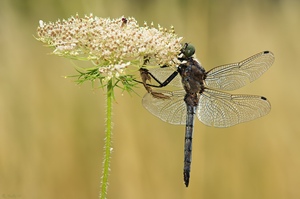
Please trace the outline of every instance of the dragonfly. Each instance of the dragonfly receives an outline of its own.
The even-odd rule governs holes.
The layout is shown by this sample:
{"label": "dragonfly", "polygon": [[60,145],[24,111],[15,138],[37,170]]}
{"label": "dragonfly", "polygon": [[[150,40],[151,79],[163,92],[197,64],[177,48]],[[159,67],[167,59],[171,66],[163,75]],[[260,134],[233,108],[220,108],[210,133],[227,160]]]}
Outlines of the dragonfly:
{"label": "dragonfly", "polygon": [[[141,82],[148,92],[142,99],[143,106],[151,113],[162,120],[169,123],[179,125],[185,125],[184,167],[183,170],[183,175],[185,186],[189,186],[192,156],[192,144],[194,121],[195,114],[201,122],[206,125],[216,127],[229,127],[244,122],[250,121],[263,116],[269,113],[271,109],[270,103],[267,98],[259,95],[231,94],[221,91],[230,91],[235,90],[244,86],[260,77],[274,63],[274,56],[272,52],[268,51],[264,51],[256,54],[242,61],[235,63],[218,66],[208,71],[205,70],[197,59],[193,57],[195,49],[191,44],[185,43],[182,48],[178,58],[180,63],[175,70],[167,66],[163,66],[158,68],[149,70],[145,68],[140,68]],[[167,85],[181,89],[177,90],[164,90],[158,89],[154,90],[151,88],[161,88],[167,86]],[[151,84],[152,79],[158,84]]]}

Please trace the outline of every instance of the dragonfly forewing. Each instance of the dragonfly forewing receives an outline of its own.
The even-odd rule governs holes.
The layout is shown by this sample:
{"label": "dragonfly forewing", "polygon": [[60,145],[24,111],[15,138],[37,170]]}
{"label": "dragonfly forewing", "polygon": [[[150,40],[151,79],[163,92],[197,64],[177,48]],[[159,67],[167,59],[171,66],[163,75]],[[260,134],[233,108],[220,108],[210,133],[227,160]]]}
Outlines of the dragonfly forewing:
{"label": "dragonfly forewing", "polygon": [[161,94],[156,96],[164,95],[163,96],[162,98],[153,96],[151,93],[147,93],[143,98],[142,103],[145,108],[154,115],[166,122],[173,124],[181,125],[185,125],[186,123],[186,105],[184,102],[184,95],[186,94],[184,90],[174,91],[173,92],[169,91],[158,90],[154,90],[153,92]]}
{"label": "dragonfly forewing", "polygon": [[205,90],[200,96],[197,112],[197,116],[200,121],[205,124],[209,126],[220,127],[228,127],[244,122],[250,121],[263,116],[269,113],[271,109],[271,106],[269,102],[265,97],[253,95],[234,95],[209,89],[205,89]]}
{"label": "dragonfly forewing", "polygon": [[206,86],[213,89],[222,90],[235,90],[244,86],[260,77],[263,73],[267,71],[269,67],[273,64],[275,58],[272,52],[268,51],[265,51],[254,55],[240,62],[235,63],[226,65],[219,66],[207,72],[205,82]]}

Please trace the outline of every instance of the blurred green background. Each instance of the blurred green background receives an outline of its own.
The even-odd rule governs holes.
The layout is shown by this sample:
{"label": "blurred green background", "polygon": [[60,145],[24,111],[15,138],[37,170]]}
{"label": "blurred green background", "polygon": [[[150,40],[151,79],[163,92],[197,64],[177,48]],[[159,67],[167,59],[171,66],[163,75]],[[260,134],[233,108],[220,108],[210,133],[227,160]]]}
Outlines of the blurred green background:
{"label": "blurred green background", "polygon": [[272,102],[272,111],[265,117],[229,128],[221,129],[207,127],[196,120],[193,148],[193,157],[190,187],[185,189],[182,176],[183,160],[184,126],[177,126],[162,122],[144,109],[141,103],[141,97],[145,92],[141,86],[136,91],[139,95],[116,92],[116,101],[114,105],[114,127],[113,144],[114,150],[111,162],[110,184],[107,198],[120,199],[188,198],[223,199],[300,199],[300,94],[299,90],[300,82],[299,74],[300,70],[300,2],[296,0],[243,1],[233,0],[194,1],[174,0],[159,1],[119,0],[65,0],[1,0],[0,5],[0,198],[45,199],[87,199],[98,198],[102,166],[105,111],[105,95],[102,89],[92,89],[90,82],[80,86],[62,76],[76,74],[73,61],[48,54],[52,52],[34,39],[39,20],[54,21],[60,18],[67,18],[78,13],[82,16],[91,12],[100,17],[134,16],[141,24],[146,21],[168,27],[173,25],[178,35],[195,45],[197,57],[207,70],[219,65],[239,61],[263,50],[271,50],[275,55],[275,63],[260,79],[234,93],[262,94]]}

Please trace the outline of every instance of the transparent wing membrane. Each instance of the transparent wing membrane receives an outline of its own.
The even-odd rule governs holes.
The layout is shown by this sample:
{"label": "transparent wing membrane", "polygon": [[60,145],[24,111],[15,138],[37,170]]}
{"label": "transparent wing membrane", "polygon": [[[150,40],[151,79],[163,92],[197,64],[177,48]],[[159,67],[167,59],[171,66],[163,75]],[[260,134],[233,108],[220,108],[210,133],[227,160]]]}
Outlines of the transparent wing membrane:
{"label": "transparent wing membrane", "polygon": [[210,126],[219,127],[227,127],[235,125],[244,122],[250,121],[263,116],[269,113],[271,106],[268,100],[262,96],[250,95],[233,95],[209,89],[205,89],[205,91],[201,94],[198,106],[197,112],[197,116],[200,121],[206,125]]}
{"label": "transparent wing membrane", "polygon": [[154,115],[166,122],[173,124],[185,125],[186,123],[186,106],[184,102],[184,98],[185,92],[184,90],[169,92],[171,91],[154,90],[153,92],[159,93],[161,95],[165,96],[164,98],[154,97],[150,92],[144,95],[142,103],[145,108]]}
{"label": "transparent wing membrane", "polygon": [[213,89],[222,90],[234,90],[242,87],[258,78],[273,64],[274,60],[274,56],[272,52],[268,51],[263,52],[259,53],[248,58],[240,62],[221,66],[214,68],[207,72],[207,76],[205,80],[206,86]]}

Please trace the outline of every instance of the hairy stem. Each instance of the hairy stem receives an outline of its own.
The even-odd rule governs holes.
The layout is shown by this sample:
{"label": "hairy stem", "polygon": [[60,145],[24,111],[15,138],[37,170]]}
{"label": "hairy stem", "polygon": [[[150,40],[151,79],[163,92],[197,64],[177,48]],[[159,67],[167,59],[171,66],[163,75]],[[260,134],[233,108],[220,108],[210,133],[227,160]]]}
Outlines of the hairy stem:
{"label": "hairy stem", "polygon": [[103,164],[102,177],[101,186],[100,199],[106,199],[107,192],[108,186],[108,179],[110,168],[110,160],[112,152],[112,111],[113,91],[113,85],[112,80],[109,80],[107,84],[107,93],[106,104],[106,131],[105,140]]}

